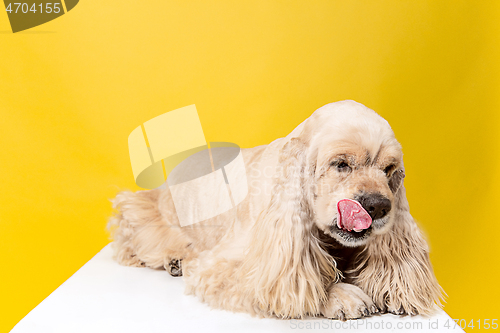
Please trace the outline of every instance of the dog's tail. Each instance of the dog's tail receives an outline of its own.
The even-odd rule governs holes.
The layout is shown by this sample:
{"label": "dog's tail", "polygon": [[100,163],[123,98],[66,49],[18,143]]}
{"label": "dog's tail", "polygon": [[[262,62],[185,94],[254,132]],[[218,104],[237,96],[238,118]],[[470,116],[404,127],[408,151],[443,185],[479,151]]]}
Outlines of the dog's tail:
{"label": "dog's tail", "polygon": [[138,258],[137,253],[137,242],[136,240],[138,231],[146,225],[159,221],[161,217],[157,206],[159,191],[154,190],[150,191],[141,191],[137,192],[125,191],[118,193],[116,197],[111,200],[115,211],[107,223],[107,228],[113,241],[114,259],[121,264],[129,266],[145,266],[145,263]]}

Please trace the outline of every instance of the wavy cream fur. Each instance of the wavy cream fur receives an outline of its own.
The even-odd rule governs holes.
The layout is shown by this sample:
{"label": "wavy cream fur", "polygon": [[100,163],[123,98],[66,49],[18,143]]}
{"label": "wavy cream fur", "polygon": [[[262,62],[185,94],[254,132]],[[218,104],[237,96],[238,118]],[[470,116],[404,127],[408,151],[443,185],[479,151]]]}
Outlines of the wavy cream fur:
{"label": "wavy cream fur", "polygon": [[367,293],[381,310],[399,314],[423,314],[428,315],[432,313],[436,306],[442,306],[439,300],[443,292],[434,275],[428,254],[429,250],[420,230],[410,214],[404,186],[401,186],[396,197],[396,207],[395,218],[397,222],[388,233],[377,236],[366,246],[357,259],[354,268],[348,273],[353,276],[354,283]]}
{"label": "wavy cream fur", "polygon": [[[185,227],[180,227],[169,189],[120,193],[113,201],[117,213],[110,220],[108,226],[114,239],[115,259],[123,265],[165,268],[172,259],[182,259],[182,270],[187,293],[195,295],[212,307],[264,316],[275,316],[281,318],[301,318],[308,315],[342,319],[356,318],[376,312],[377,308],[398,313],[429,314],[439,302],[441,290],[432,272],[427,246],[410,214],[403,186],[394,191],[381,167],[390,162],[402,169],[402,151],[386,121],[363,105],[350,101],[328,104],[319,109],[289,135],[268,145],[242,150],[250,189],[247,198],[234,209],[209,220]],[[390,199],[395,207],[387,217],[379,222],[382,226],[367,239],[353,245],[359,252],[347,260],[349,264],[343,271],[337,263],[345,248],[336,238],[332,230],[337,213],[333,208],[338,200],[351,196],[360,191],[377,191]],[[330,167],[332,158],[340,154],[354,161],[366,160],[366,165],[359,164],[347,178]]]}

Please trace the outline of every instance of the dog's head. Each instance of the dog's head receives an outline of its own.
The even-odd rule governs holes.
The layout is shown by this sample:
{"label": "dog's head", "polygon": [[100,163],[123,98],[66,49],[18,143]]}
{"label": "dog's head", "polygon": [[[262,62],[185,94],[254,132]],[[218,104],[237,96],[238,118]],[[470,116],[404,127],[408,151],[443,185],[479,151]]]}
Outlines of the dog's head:
{"label": "dog's head", "polygon": [[396,194],[401,186],[404,175],[401,146],[397,141],[388,123],[373,111],[358,103],[349,100],[326,105],[318,110],[305,122],[299,127],[295,134],[295,140],[301,141],[306,152],[303,161],[307,164],[309,183],[308,205],[312,206],[311,214],[317,227],[343,245],[351,247],[364,245],[372,235],[381,234],[388,231],[394,219],[396,202]]}
{"label": "dog's head", "polygon": [[[342,278],[342,272],[337,266],[337,254],[342,255],[343,251],[335,252],[335,257],[328,250],[337,247],[337,243],[347,247],[364,246],[363,250],[358,252],[348,273],[354,284],[367,291],[381,309],[392,307],[410,314],[429,314],[439,300],[441,290],[432,272],[426,243],[409,212],[403,183],[404,171],[401,148],[387,122],[373,111],[353,101],[331,103],[319,109],[284,139],[275,141],[267,149],[268,156],[279,156],[278,165],[271,157],[272,182],[265,182],[272,188],[269,201],[252,230],[251,239],[243,270],[247,272],[250,284],[254,286],[262,307],[277,314],[285,305],[291,317],[311,304],[306,312],[317,313],[314,304],[321,304],[320,300],[328,297],[323,286]],[[381,266],[387,274],[379,274]]]}

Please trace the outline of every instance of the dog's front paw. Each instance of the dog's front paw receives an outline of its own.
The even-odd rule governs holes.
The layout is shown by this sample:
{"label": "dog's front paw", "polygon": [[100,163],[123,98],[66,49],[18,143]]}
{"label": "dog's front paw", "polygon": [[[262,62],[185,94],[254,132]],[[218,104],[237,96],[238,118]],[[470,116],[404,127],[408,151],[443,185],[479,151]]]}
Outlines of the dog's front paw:
{"label": "dog's front paw", "polygon": [[408,304],[407,307],[410,309],[406,311],[402,304],[400,305],[384,304],[384,305],[380,307],[380,312],[384,314],[386,313],[390,313],[396,315],[418,315],[419,313],[417,309],[413,306]]}
{"label": "dog's front paw", "polygon": [[354,285],[345,283],[336,283],[331,288],[329,292],[329,298],[325,305],[322,306],[321,313],[326,318],[336,319],[344,321],[350,319],[355,319],[369,316],[379,311],[369,296],[368,296],[358,287]]}

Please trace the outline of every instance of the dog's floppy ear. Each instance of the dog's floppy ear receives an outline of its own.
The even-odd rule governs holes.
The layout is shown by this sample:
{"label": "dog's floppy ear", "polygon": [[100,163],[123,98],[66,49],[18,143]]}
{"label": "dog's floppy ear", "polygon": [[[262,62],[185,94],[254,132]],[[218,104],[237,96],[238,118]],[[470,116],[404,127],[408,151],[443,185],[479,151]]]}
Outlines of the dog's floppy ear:
{"label": "dog's floppy ear", "polygon": [[395,178],[391,179],[392,185],[395,190],[395,208],[391,230],[381,235],[374,235],[372,240],[368,243],[356,259],[356,266],[349,273],[355,283],[370,296],[382,312],[386,311],[398,314],[406,313],[411,315],[432,313],[438,307],[442,306],[440,301],[443,297],[444,292],[437,282],[430,262],[428,245],[416,223],[410,213],[403,180],[404,172],[396,172]]}
{"label": "dog's floppy ear", "polygon": [[308,143],[298,136],[289,140],[280,151],[279,161],[273,181],[272,197],[266,209],[262,211],[252,231],[250,245],[242,269],[246,273],[244,277],[252,295],[255,295],[254,306],[258,311],[284,318],[294,318],[319,313],[319,306],[327,300],[325,286],[339,275],[333,258],[324,251],[315,235],[309,198],[312,194],[312,183],[314,166],[307,162]]}

